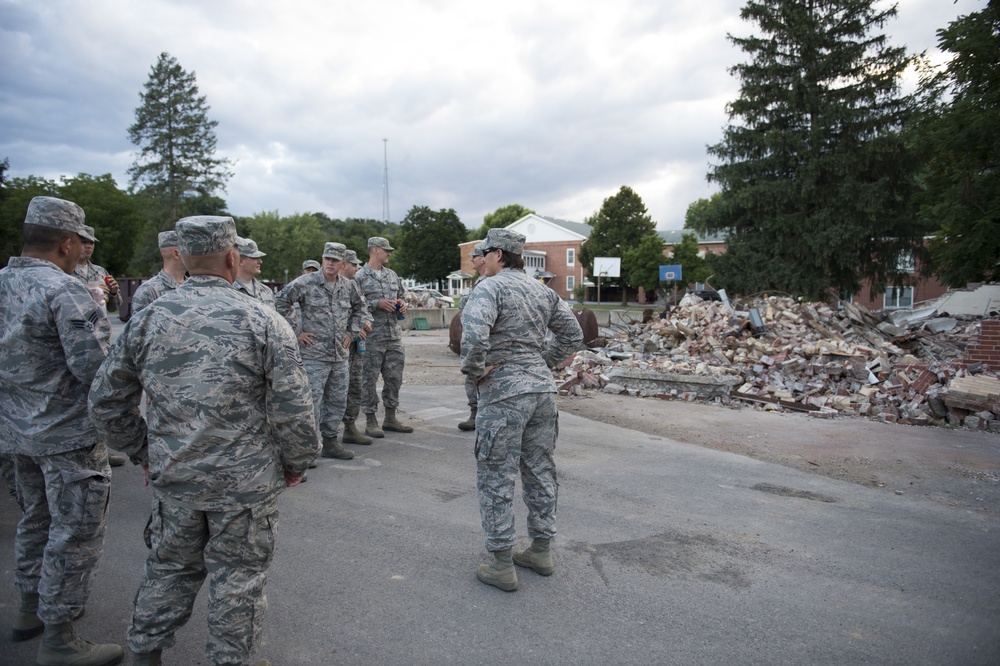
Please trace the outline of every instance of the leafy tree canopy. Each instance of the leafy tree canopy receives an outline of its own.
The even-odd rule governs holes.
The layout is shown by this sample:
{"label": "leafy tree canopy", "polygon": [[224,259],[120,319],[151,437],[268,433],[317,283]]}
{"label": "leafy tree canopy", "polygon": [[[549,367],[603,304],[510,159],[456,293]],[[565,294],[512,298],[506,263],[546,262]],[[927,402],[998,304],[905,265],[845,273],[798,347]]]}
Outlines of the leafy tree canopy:
{"label": "leafy tree canopy", "polygon": [[661,286],[659,278],[659,267],[665,263],[664,244],[659,235],[655,231],[642,237],[638,244],[625,250],[622,256],[622,273],[627,276],[627,285],[636,289],[640,287],[651,293],[656,293]]}
{"label": "leafy tree canopy", "polygon": [[401,222],[400,230],[395,239],[396,251],[389,265],[402,277],[413,278],[421,282],[432,282],[441,287],[448,274],[460,264],[460,251],[458,245],[467,240],[467,231],[453,208],[434,211],[425,206],[413,206]]}
{"label": "leafy tree canopy", "polygon": [[259,213],[251,217],[240,219],[238,226],[240,235],[254,240],[261,251],[268,255],[262,259],[261,279],[282,282],[293,280],[300,275],[302,263],[308,259],[321,260],[324,243],[331,239],[322,231],[319,219],[313,214],[298,214],[282,217],[275,211]]}
{"label": "leafy tree canopy", "polygon": [[126,192],[118,188],[110,173],[95,177],[84,173],[74,177],[64,178],[60,183],[33,176],[12,179],[4,186],[5,193],[0,202],[0,227],[3,231],[5,256],[1,259],[5,265],[8,257],[20,254],[22,239],[21,230],[30,200],[36,196],[52,196],[75,202],[83,208],[87,225],[94,227],[98,241],[92,261],[103,266],[112,274],[120,277],[128,274],[127,268],[137,241],[145,230],[146,222],[138,202]]}
{"label": "leafy tree canopy", "polygon": [[[592,227],[590,235],[581,247],[580,259],[590,275],[594,275],[594,259],[598,257],[623,257],[631,249],[637,249],[645,238],[650,245],[654,243],[650,236],[656,237],[662,254],[662,242],[656,234],[655,226],[640,196],[627,186],[622,186],[616,194],[605,199],[599,211],[584,221]],[[628,285],[637,286],[643,278],[630,276],[628,272],[629,263],[623,261],[621,282],[624,286]],[[623,304],[627,299],[627,290],[623,288],[622,292]]]}
{"label": "leafy tree canopy", "polygon": [[940,49],[954,56],[943,71],[925,77],[922,83],[925,105],[914,132],[914,140],[925,167],[921,173],[918,216],[926,226],[940,226],[940,231],[930,243],[932,261],[928,269],[949,285],[960,287],[969,282],[1000,280],[1000,105],[1000,3],[991,2],[980,11],[961,17],[938,32]]}
{"label": "leafy tree canopy", "polygon": [[705,258],[699,256],[699,247],[697,235],[692,232],[682,234],[681,241],[672,247],[669,264],[680,265],[682,269],[682,280],[683,284],[704,283],[713,273]]}
{"label": "leafy tree canopy", "polygon": [[710,216],[696,219],[692,228],[705,233],[727,232],[727,254],[711,260],[726,288],[745,293],[773,288],[818,298],[831,288],[856,294],[865,278],[878,287],[898,278],[899,258],[907,252],[921,252],[924,230],[914,224],[911,203],[914,163],[899,132],[914,107],[914,100],[899,93],[900,76],[912,61],[903,48],[888,47],[882,27],[896,12],[895,7],[876,9],[872,0],[749,0],[740,15],[757,25],[758,34],[729,39],[748,55],[748,61],[730,69],[741,82],[740,97],[728,105],[729,121],[721,142],[708,149],[718,161],[707,177],[721,187],[719,204],[709,207]]}
{"label": "leafy tree canopy", "polygon": [[491,228],[500,228],[508,226],[526,215],[535,213],[535,211],[527,208],[520,204],[514,203],[499,208],[491,213],[486,214],[483,219],[483,223],[472,237],[475,239],[484,239]]}
{"label": "leafy tree canopy", "polygon": [[95,177],[85,174],[80,175],[66,179],[57,187],[57,196],[75,202],[84,209],[88,225],[94,227],[98,241],[91,261],[105,267],[112,275],[127,276],[130,262],[139,240],[146,230],[147,222],[138,201],[118,187],[110,174]]}

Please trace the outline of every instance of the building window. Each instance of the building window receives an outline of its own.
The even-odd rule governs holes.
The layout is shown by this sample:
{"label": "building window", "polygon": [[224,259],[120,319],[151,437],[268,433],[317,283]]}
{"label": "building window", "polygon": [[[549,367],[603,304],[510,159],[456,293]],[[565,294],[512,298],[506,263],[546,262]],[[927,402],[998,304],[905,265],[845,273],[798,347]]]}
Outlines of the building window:
{"label": "building window", "polygon": [[913,287],[890,286],[885,288],[884,299],[884,309],[890,309],[911,308],[913,304]]}
{"label": "building window", "polygon": [[540,271],[545,269],[545,256],[529,255],[524,257],[525,267],[528,268],[535,268]]}
{"label": "building window", "polygon": [[568,248],[566,251],[566,266],[575,266],[575,248]]}
{"label": "building window", "polygon": [[568,293],[572,294],[574,290],[575,286],[575,278],[572,274],[566,277],[566,289]]}
{"label": "building window", "polygon": [[907,251],[900,254],[897,260],[897,270],[901,273],[911,273],[915,272],[915,262],[913,253],[911,251]]}

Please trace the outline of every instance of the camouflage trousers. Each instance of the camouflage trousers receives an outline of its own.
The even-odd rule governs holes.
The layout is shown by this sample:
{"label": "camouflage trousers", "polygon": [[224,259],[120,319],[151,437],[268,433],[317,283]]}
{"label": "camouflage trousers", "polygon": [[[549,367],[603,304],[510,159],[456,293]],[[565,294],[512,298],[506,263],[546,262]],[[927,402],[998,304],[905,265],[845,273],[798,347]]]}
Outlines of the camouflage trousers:
{"label": "camouflage trousers", "polygon": [[14,461],[18,495],[23,511],[15,536],[15,585],[22,592],[39,592],[38,617],[47,624],[57,624],[75,620],[83,613],[98,563],[103,552],[111,474],[106,447],[102,442],[91,447],[48,456],[33,457],[17,455]]}
{"label": "camouflage trousers", "polygon": [[349,370],[349,386],[345,411],[343,420],[346,422],[354,422],[359,414],[362,397],[364,360],[365,354],[361,354],[356,351],[356,342],[352,342],[350,347]]}
{"label": "camouflage trousers", "polygon": [[235,511],[203,511],[182,506],[156,491],[153,499],[151,528],[152,546],[135,600],[131,622],[126,634],[126,643],[132,652],[147,652],[174,646],[174,633],[189,620],[196,597],[206,577],[208,581],[208,640],[205,651],[212,663],[248,663],[260,642],[263,614],[267,606],[264,588],[274,551],[278,518],[276,503],[272,502]]}
{"label": "camouflage trousers", "polygon": [[347,360],[328,362],[304,359],[303,364],[309,380],[312,397],[315,418],[322,438],[336,438],[345,412],[349,382],[349,368]]}
{"label": "camouflage trousers", "polygon": [[555,525],[558,488],[554,453],[558,431],[558,413],[553,393],[528,393],[479,406],[476,423],[477,488],[486,549],[491,552],[513,547],[516,541],[513,506],[516,474],[520,470],[523,499],[528,509],[527,530],[531,538],[552,538],[556,535]]}
{"label": "camouflage trousers", "polygon": [[399,405],[399,393],[402,382],[405,357],[401,340],[386,340],[377,342],[368,342],[364,361],[362,399],[362,410],[367,414],[374,413],[378,406],[377,384],[380,374],[383,380],[382,400],[386,408],[396,409]]}
{"label": "camouflage trousers", "polygon": [[476,407],[478,404],[478,388],[470,377],[466,375],[465,378],[465,389],[467,396],[469,407]]}

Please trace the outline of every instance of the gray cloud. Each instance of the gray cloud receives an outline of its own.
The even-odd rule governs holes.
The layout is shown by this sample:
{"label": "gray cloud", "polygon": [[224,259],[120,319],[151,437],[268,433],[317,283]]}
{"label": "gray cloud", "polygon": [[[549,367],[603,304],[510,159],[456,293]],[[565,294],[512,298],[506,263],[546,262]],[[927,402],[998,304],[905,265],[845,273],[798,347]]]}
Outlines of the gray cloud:
{"label": "gray cloud", "polygon": [[[625,184],[637,190],[661,228],[680,228],[688,204],[712,193],[704,178],[709,163],[704,147],[720,140],[726,105],[739,91],[727,68],[741,60],[725,33],[748,34],[752,27],[739,21],[739,0],[670,3],[657,0],[510,2],[501,7],[448,0],[379,2],[350,5],[303,0],[284,3],[102,0],[35,3],[0,0],[0,35],[5,45],[5,66],[0,71],[0,157],[10,157],[13,176],[111,173],[124,187],[132,150],[126,134],[150,68],[165,50],[196,76],[218,125],[219,155],[237,160],[226,198],[233,213],[322,211],[335,217],[381,217],[383,138],[388,138],[391,216],[398,221],[412,205],[454,208],[471,228],[493,209],[516,201],[552,216],[582,220]],[[935,46],[934,31],[961,13],[978,10],[981,1],[902,0],[898,19],[886,28],[893,42],[918,52]]]}

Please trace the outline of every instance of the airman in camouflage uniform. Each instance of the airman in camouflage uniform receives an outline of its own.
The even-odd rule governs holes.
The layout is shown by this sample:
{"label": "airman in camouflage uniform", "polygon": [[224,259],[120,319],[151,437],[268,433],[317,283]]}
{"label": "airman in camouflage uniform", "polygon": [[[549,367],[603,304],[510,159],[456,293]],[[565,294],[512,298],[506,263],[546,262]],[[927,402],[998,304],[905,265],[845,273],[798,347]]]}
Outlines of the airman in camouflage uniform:
{"label": "airman in camouflage uniform", "polygon": [[[360,410],[362,397],[364,353],[358,351],[358,338],[366,341],[367,334],[371,331],[371,322],[367,320],[362,332],[351,342],[349,350],[349,386],[345,411],[343,420],[344,426],[343,442],[369,445],[373,442],[372,438],[357,430],[355,423]],[[353,281],[361,263],[354,250],[346,250],[345,257],[341,267],[341,278]]]}
{"label": "airman in camouflage uniform", "polygon": [[[380,237],[368,238],[369,260],[358,272],[355,278],[373,318],[372,330],[367,339],[363,373],[362,408],[366,415],[366,435],[378,438],[384,437],[384,430],[407,433],[412,432],[413,428],[398,421],[396,413],[399,403],[399,392],[402,382],[405,358],[397,314],[405,314],[407,305],[403,301],[404,290],[401,280],[395,272],[386,266],[393,250],[387,239]],[[383,381],[382,399],[384,403],[385,415],[381,429],[376,418],[376,410],[378,405],[377,384],[380,374]]]}
{"label": "airman in camouflage uniform", "polygon": [[184,280],[185,269],[181,260],[176,231],[170,230],[158,233],[158,245],[160,254],[163,261],[163,267],[155,276],[141,283],[132,296],[131,305],[131,316],[143,309],[156,299],[164,294],[177,288]]}
{"label": "airman in camouflage uniform", "polygon": [[84,211],[74,203],[50,197],[36,197],[30,202],[23,229],[24,247],[21,256],[9,258],[8,266],[0,272],[0,452],[13,455],[18,495],[23,511],[14,541],[16,566],[13,579],[22,597],[13,628],[13,641],[26,640],[44,632],[36,661],[41,664],[114,664],[124,656],[120,645],[93,645],[77,636],[72,623],[83,614],[96,568],[103,551],[111,474],[105,445],[87,414],[86,396],[95,374],[106,356],[112,330],[103,309],[72,273],[83,251],[83,241],[94,237],[84,226]]}
{"label": "airman in camouflage uniform", "polygon": [[[179,249],[191,276],[177,289],[159,298],[129,321],[94,381],[90,395],[90,415],[113,447],[126,452],[133,462],[146,468],[153,494],[152,543],[127,634],[127,644],[135,656],[134,664],[160,664],[160,651],[173,645],[175,632],[189,619],[199,588],[209,577],[207,655],[214,664],[246,664],[259,644],[265,600],[266,573],[273,557],[278,520],[277,497],[284,487],[297,485],[318,448],[309,390],[292,330],[274,310],[232,288],[238,262],[235,225],[229,217],[195,216],[178,221]],[[150,397],[146,421],[139,415],[142,391]]]}
{"label": "airman in camouflage uniform", "polygon": [[[518,588],[514,563],[548,576],[554,571],[549,550],[550,541],[555,535],[557,488],[554,452],[558,428],[558,414],[554,398],[555,386],[550,369],[581,347],[583,336],[575,317],[555,292],[525,274],[521,257],[525,237],[511,230],[491,228],[485,241],[484,275],[489,276],[472,292],[462,314],[461,371],[478,384],[478,409],[476,428],[477,487],[487,550],[495,555],[492,564],[478,567],[478,579],[508,592]],[[523,497],[528,509],[527,528],[533,542],[529,550],[511,553],[516,542],[513,508],[515,478],[520,466]],[[555,340],[546,348],[546,331],[554,333]]]}
{"label": "airman in camouflage uniform", "polygon": [[338,276],[346,248],[342,243],[325,243],[323,254],[323,267],[321,271],[298,277],[278,293],[276,300],[278,312],[289,320],[292,316],[294,303],[299,303],[301,320],[299,336],[300,351],[310,383],[315,414],[323,444],[322,456],[348,460],[354,457],[354,452],[345,449],[337,440],[346,405],[349,383],[348,346],[370,319],[354,283]]}
{"label": "airman in camouflage uniform", "polygon": [[253,240],[238,237],[237,245],[240,255],[237,278],[234,282],[234,288],[250,296],[275,309],[275,296],[271,289],[258,280],[256,276],[261,273],[262,257],[266,256],[266,253],[261,252]]}
{"label": "airman in camouflage uniform", "polygon": [[85,226],[87,235],[84,239],[83,252],[77,265],[73,270],[73,275],[86,285],[93,283],[97,283],[105,294],[106,300],[106,311],[111,312],[118,311],[120,302],[119,295],[119,286],[117,282],[104,267],[95,264],[90,261],[97,240],[92,227]]}
{"label": "airman in camouflage uniform", "polygon": [[[478,393],[477,388],[470,376],[466,375],[464,381],[470,413],[468,419],[458,424],[459,429],[465,431],[474,431],[478,407]],[[486,278],[482,275],[485,245],[481,242],[474,246],[471,256],[471,260],[474,268],[479,275],[470,292],[481,282]],[[460,317],[470,295],[465,295],[459,302]]]}

